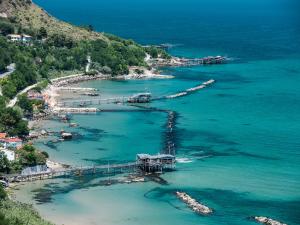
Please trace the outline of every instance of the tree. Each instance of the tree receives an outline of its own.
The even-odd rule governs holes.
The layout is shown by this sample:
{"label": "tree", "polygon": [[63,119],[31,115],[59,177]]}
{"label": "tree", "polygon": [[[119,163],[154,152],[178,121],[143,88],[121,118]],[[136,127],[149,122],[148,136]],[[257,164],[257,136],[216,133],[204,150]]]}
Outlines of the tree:
{"label": "tree", "polygon": [[46,151],[42,151],[41,154],[44,155],[45,158],[49,158],[49,155]]}
{"label": "tree", "polygon": [[[5,216],[1,211],[0,213],[0,225],[10,225],[10,224],[9,220],[5,218]],[[0,189],[0,194],[2,192]]]}
{"label": "tree", "polygon": [[4,152],[0,151],[0,172],[10,173],[9,172],[9,165],[10,167],[9,161],[6,156]]}
{"label": "tree", "polygon": [[[2,186],[1,184],[0,186],[0,200],[4,200],[7,196],[7,195],[3,187]],[[1,215],[0,217],[0,223],[1,221]],[[0,224],[1,225],[1,222]]]}
{"label": "tree", "polygon": [[2,91],[3,95],[9,98],[13,98],[16,95],[17,91],[15,86],[12,82],[9,82],[5,83],[2,87]]}
{"label": "tree", "polygon": [[0,33],[4,35],[5,36],[9,34],[15,33],[14,32],[14,26],[11,24],[7,22],[0,22]]}
{"label": "tree", "polygon": [[40,39],[47,38],[48,34],[47,33],[47,29],[46,31],[45,27],[41,27],[38,32],[37,34],[37,38]]}
{"label": "tree", "polygon": [[35,150],[34,146],[30,145],[26,144],[28,145],[24,145],[22,149],[23,150],[29,153],[31,153],[35,151]]}
{"label": "tree", "polygon": [[27,125],[27,121],[24,121],[20,112],[12,108],[5,108],[1,111],[0,116],[0,131],[7,132],[9,135],[14,136],[24,136],[28,135],[29,131]]}
{"label": "tree", "polygon": [[30,116],[33,112],[33,108],[32,101],[28,99],[29,98],[25,95],[27,94],[22,94],[24,95],[19,95],[18,98],[18,105],[23,109],[24,113],[25,114],[29,115],[30,113]]}
{"label": "tree", "polygon": [[[2,57],[0,59],[0,72],[7,70],[6,69],[6,65]],[[1,54],[1,53],[0,52],[0,54]]]}
{"label": "tree", "polygon": [[90,24],[89,25],[85,25],[79,26],[82,28],[87,30],[88,31],[94,31],[94,27]]}
{"label": "tree", "polygon": [[94,29],[93,25],[89,24],[91,25],[88,25],[88,30],[90,31],[94,31]]}
{"label": "tree", "polygon": [[14,136],[26,137],[29,133],[28,124],[28,122],[24,120],[19,120],[15,127],[16,128],[12,130],[11,135]]}
{"label": "tree", "polygon": [[0,97],[0,112],[1,114],[1,110],[5,108],[6,102],[6,101],[5,97],[1,96]]}
{"label": "tree", "polygon": [[64,35],[60,34],[56,34],[52,35],[52,36],[48,38],[46,43],[51,46],[60,47],[65,47],[70,48],[74,47],[75,44],[72,39],[69,38]]}
{"label": "tree", "polygon": [[34,146],[30,145],[27,144],[22,147],[23,148],[17,151],[19,158],[19,162],[20,162],[22,166],[29,166],[44,165],[46,162],[46,157],[45,153],[39,152]]}

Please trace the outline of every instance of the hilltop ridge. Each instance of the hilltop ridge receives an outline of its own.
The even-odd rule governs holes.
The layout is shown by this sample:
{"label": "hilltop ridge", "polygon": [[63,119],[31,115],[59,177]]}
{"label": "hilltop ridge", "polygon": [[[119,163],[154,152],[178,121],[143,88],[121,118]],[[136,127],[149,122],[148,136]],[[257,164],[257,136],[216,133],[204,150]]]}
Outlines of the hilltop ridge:
{"label": "hilltop ridge", "polygon": [[21,25],[22,27],[27,28],[33,30],[38,30],[42,27],[46,28],[49,35],[58,34],[62,34],[77,41],[82,40],[93,40],[100,39],[108,41],[108,39],[101,33],[87,30],[87,29],[72,25],[66,22],[61,21],[52,16],[42,8],[37,5],[30,0],[0,0],[0,17],[9,19],[11,21]]}

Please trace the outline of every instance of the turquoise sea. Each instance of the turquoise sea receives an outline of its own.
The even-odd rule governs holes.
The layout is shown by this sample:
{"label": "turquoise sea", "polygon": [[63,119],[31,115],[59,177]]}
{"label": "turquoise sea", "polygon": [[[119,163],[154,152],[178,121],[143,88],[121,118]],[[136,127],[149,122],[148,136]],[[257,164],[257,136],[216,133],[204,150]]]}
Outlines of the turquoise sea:
{"label": "turquoise sea", "polygon": [[[173,80],[103,81],[84,82],[79,86],[99,88],[101,94],[108,96],[130,95],[139,92],[149,91],[158,96],[171,93],[189,88],[209,79],[216,79],[216,83],[210,87],[183,98],[153,102],[149,106],[177,111],[176,144],[177,156],[182,163],[177,163],[176,171],[162,175],[168,184],[152,182],[104,186],[101,182],[105,177],[70,178],[50,180],[24,185],[17,195],[20,200],[34,204],[41,214],[57,224],[145,225],[246,225],[257,224],[248,217],[258,215],[267,216],[291,225],[300,225],[300,40],[300,1],[286,0],[230,0],[226,1],[218,0],[108,0],[63,0],[35,0],[51,14],[61,19],[78,25],[91,24],[99,31],[103,31],[133,39],[143,44],[169,43],[174,45],[169,53],[180,56],[197,57],[212,55],[226,55],[236,60],[224,65],[183,68],[165,68],[162,73],[176,76]],[[124,111],[120,112],[103,112],[96,115],[75,115],[72,120],[80,125],[75,129],[54,121],[44,123],[46,128],[58,131],[63,128],[76,134],[75,141],[50,144],[45,141],[36,143],[40,148],[49,152],[52,159],[77,166],[133,161],[137,152],[156,153],[163,149],[166,114],[159,112]],[[211,216],[201,216],[194,213],[173,196],[175,190],[182,190],[215,210]]]}

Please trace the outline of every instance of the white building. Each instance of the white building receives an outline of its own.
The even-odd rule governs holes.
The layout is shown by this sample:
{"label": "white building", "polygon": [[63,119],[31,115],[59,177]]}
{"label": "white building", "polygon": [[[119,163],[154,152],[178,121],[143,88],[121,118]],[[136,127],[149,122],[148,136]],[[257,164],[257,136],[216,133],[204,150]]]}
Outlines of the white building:
{"label": "white building", "polygon": [[33,39],[32,38],[30,35],[22,34],[23,35],[16,34],[11,34],[7,35],[7,38],[12,41],[25,42],[23,43],[27,42],[29,42]]}
{"label": "white building", "polygon": [[12,41],[21,41],[22,40],[22,36],[17,34],[11,34],[7,35],[7,38]]}
{"label": "white building", "polygon": [[16,156],[15,157],[15,152],[14,151],[3,148],[0,148],[1,153],[2,152],[4,152],[5,155],[9,161],[11,161],[15,160]]}
{"label": "white building", "polygon": [[32,40],[32,37],[29,35],[23,34],[22,37],[22,41],[24,42],[28,42]]}

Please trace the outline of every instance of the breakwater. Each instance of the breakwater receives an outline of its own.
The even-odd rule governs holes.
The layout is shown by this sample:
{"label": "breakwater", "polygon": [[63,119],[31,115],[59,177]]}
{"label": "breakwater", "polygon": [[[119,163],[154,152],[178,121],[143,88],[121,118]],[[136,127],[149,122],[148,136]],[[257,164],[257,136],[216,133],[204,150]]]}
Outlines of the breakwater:
{"label": "breakwater", "polygon": [[[171,99],[185,96],[194,92],[205,88],[214,83],[215,83],[215,80],[214,79],[210,79],[210,80],[203,82],[203,83],[191,88],[185,90],[177,93],[165,96],[164,98],[169,99]],[[163,98],[158,98],[161,99]]]}
{"label": "breakwater", "polygon": [[195,212],[200,214],[204,214],[207,215],[213,212],[213,210],[197,201],[190,196],[186,193],[185,192],[181,192],[177,191],[176,194],[177,197],[182,201],[190,208]]}
{"label": "breakwater", "polygon": [[176,133],[176,121],[178,116],[176,112],[174,111],[167,111],[168,116],[167,120],[166,125],[165,124],[166,130],[164,136],[164,141],[163,148],[161,152],[161,153],[165,154],[176,155],[176,140],[177,142]]}
{"label": "breakwater", "polygon": [[152,107],[148,107],[143,105],[138,104],[134,105],[134,106],[142,111],[157,112],[161,112],[167,114],[167,119],[165,124],[164,125],[164,129],[165,129],[163,137],[163,146],[160,152],[162,154],[176,155],[176,146],[180,145],[178,144],[179,139],[177,137],[177,131],[176,129],[178,114],[176,111],[168,110]]}

